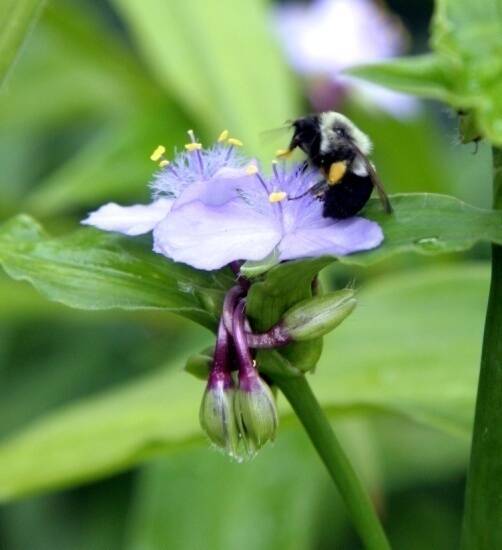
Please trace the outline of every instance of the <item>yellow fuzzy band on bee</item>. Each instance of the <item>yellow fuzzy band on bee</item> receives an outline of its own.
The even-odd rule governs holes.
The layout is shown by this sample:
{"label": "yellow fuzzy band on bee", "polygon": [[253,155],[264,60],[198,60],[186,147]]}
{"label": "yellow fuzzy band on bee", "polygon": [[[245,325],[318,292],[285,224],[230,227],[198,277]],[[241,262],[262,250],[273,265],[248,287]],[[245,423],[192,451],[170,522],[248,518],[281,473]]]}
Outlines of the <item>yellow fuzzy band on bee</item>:
{"label": "yellow fuzzy band on bee", "polygon": [[225,130],[222,131],[218,137],[217,140],[219,143],[223,142],[227,140],[229,136],[229,131],[225,129]]}
{"label": "yellow fuzzy band on bee", "polygon": [[164,146],[160,145],[151,153],[150,158],[152,161],[156,162],[161,159],[161,158],[164,154],[166,150]]}
{"label": "yellow fuzzy band on bee", "polygon": [[185,149],[190,152],[203,149],[202,148],[202,144],[200,143],[195,142],[191,143],[185,144]]}
{"label": "yellow fuzzy band on bee", "polygon": [[346,162],[341,161],[331,164],[328,175],[328,181],[329,185],[333,186],[340,182],[344,175],[347,169]]}
{"label": "yellow fuzzy band on bee", "polygon": [[246,174],[249,175],[253,175],[257,173],[258,171],[258,167],[254,164],[249,164],[245,169]]}
{"label": "yellow fuzzy band on bee", "polygon": [[287,196],[287,193],[283,191],[278,191],[280,192],[273,192],[269,194],[269,202],[272,203],[280,202],[284,200]]}
{"label": "yellow fuzzy band on bee", "polygon": [[276,152],[276,157],[283,158],[289,158],[292,152],[291,150],[287,149],[278,149]]}
{"label": "yellow fuzzy band on bee", "polygon": [[235,138],[228,138],[227,141],[228,144],[234,146],[241,147],[243,146],[243,142]]}

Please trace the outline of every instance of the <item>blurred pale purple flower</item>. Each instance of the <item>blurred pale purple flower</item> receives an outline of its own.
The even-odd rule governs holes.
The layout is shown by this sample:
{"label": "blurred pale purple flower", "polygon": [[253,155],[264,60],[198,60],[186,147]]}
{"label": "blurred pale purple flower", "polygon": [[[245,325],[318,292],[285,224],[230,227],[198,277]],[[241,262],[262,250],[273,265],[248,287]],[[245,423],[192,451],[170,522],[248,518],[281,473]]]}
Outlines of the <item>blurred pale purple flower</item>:
{"label": "blurred pale purple flower", "polygon": [[315,0],[309,4],[285,3],[275,9],[274,23],[285,52],[293,68],[299,73],[312,79],[310,93],[315,109],[321,111],[335,107],[336,102],[348,91],[357,93],[362,99],[371,100],[390,112],[399,116],[410,114],[416,110],[417,102],[412,97],[390,91],[376,85],[366,83],[342,74],[341,71],[352,66],[380,61],[403,53],[406,43],[406,36],[402,26],[397,18],[384,10],[380,4],[372,0]]}
{"label": "blurred pale purple flower", "polygon": [[320,175],[313,170],[304,171],[301,166],[290,167],[274,165],[274,174],[266,180],[261,176],[255,163],[241,157],[227,163],[219,145],[203,152],[199,150],[189,151],[191,155],[199,154],[193,164],[185,153],[172,164],[176,171],[183,164],[183,180],[168,172],[170,165],[154,181],[155,196],[166,194],[171,198],[159,198],[149,205],[123,207],[110,203],[90,214],[82,223],[111,231],[116,231],[129,235],[137,235],[153,230],[154,250],[174,260],[205,270],[217,269],[237,260],[260,260],[275,252],[279,260],[286,260],[324,255],[344,255],[378,246],[384,237],[378,224],[360,217],[338,220],[322,217],[322,203],[309,194],[298,200],[288,201],[285,197],[299,195],[319,181]]}

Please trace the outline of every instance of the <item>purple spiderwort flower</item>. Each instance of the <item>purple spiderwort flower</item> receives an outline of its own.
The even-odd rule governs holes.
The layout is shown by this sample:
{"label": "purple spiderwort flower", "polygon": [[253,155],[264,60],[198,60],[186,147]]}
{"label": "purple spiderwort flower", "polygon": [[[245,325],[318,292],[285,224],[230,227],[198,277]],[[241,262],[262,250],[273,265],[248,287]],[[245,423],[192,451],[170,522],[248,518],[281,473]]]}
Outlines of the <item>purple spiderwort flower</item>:
{"label": "purple spiderwort flower", "polygon": [[191,142],[185,145],[185,151],[177,154],[171,164],[164,157],[165,150],[164,146],[158,146],[151,156],[152,161],[159,162],[160,170],[155,174],[151,185],[154,199],[152,203],[144,205],[122,206],[115,203],[107,203],[92,213],[80,223],[90,225],[106,231],[114,231],[130,236],[136,236],[150,232],[170,211],[176,199],[191,185],[196,182],[209,181],[218,176],[221,171],[226,171],[226,176],[230,177],[243,173],[245,165],[250,165],[250,159],[246,159],[240,152],[239,147],[243,144],[238,140],[228,137],[228,131],[222,132],[216,143],[208,149],[204,149],[196,140],[193,131],[188,131]]}
{"label": "purple spiderwort flower", "polygon": [[307,5],[294,2],[280,4],[274,11],[274,25],[289,62],[298,73],[310,79],[310,96],[315,110],[322,111],[335,108],[348,93],[355,93],[363,100],[370,100],[396,116],[407,116],[417,111],[417,101],[408,96],[387,90],[379,86],[361,81],[341,74],[344,69],[361,64],[376,62],[402,54],[406,45],[406,33],[399,19],[385,10],[380,3],[372,0],[315,0]]}
{"label": "purple spiderwort flower", "polygon": [[312,170],[304,171],[301,165],[291,167],[274,165],[273,175],[265,181],[258,171],[238,177],[216,179],[211,182],[197,182],[176,202],[168,216],[154,228],[155,249],[173,259],[206,270],[218,269],[236,259],[247,260],[261,260],[275,251],[279,261],[327,255],[344,255],[376,247],[383,241],[383,234],[378,224],[360,217],[340,220],[322,217],[322,202],[309,194],[298,200],[288,202],[287,197],[300,195],[320,180],[319,172]]}
{"label": "purple spiderwort flower", "polygon": [[[383,234],[378,224],[360,217],[339,220],[322,217],[322,203],[309,193],[299,200],[290,201],[285,198],[302,194],[319,181],[320,174],[313,170],[304,170],[302,166],[273,165],[273,175],[265,180],[254,161],[247,160],[234,152],[237,140],[214,146],[204,151],[192,135],[192,143],[187,145],[187,151],[177,157],[172,165],[163,160],[164,166],[153,182],[156,200],[149,205],[123,207],[110,202],[91,214],[82,223],[110,231],[117,231],[131,236],[153,231],[154,250],[176,261],[185,263],[199,269],[215,270],[238,260],[261,260],[275,252],[279,261],[327,255],[344,255],[376,247],[383,241]],[[152,158],[158,161],[163,152],[156,150]]]}

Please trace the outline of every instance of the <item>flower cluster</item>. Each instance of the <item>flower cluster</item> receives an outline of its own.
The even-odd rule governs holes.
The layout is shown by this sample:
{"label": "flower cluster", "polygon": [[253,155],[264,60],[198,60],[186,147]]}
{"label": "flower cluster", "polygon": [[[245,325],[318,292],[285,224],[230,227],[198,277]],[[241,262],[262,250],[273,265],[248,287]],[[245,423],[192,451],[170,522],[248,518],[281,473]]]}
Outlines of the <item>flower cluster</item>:
{"label": "flower cluster", "polygon": [[224,131],[212,147],[204,149],[192,132],[183,152],[170,163],[164,156],[166,148],[159,146],[150,156],[160,167],[152,182],[153,202],[147,205],[121,206],[111,202],[91,213],[82,223],[132,236],[153,232],[153,250],[175,261],[183,262],[199,269],[214,270],[230,264],[238,277],[238,284],[229,290],[225,299],[214,352],[206,372],[207,384],[200,410],[201,425],[213,443],[237,459],[253,456],[266,442],[274,438],[278,422],[274,398],[268,383],[260,375],[254,352],[258,348],[273,348],[321,336],[341,322],[352,310],[355,304],[352,290],[346,290],[312,298],[293,307],[279,323],[263,334],[254,334],[246,317],[246,297],[250,282],[238,275],[241,260],[261,260],[272,254],[280,261],[324,255],[344,255],[378,246],[383,238],[381,228],[374,222],[358,217],[341,220],[322,217],[322,203],[307,191],[319,182],[320,173],[310,168],[275,163],[270,176],[263,176],[255,160],[245,158],[238,150],[242,143]]}
{"label": "flower cluster", "polygon": [[237,151],[240,141],[230,138],[223,132],[218,142],[209,149],[203,149],[191,132],[192,141],[186,145],[186,151],[178,155],[172,164],[163,158],[164,148],[157,149],[152,156],[161,166],[152,183],[154,201],[148,205],[120,206],[114,203],[106,204],[88,216],[82,223],[110,231],[116,231],[131,236],[153,231],[154,251],[199,269],[214,270],[238,260],[261,260],[275,251],[279,261],[327,255],[344,255],[377,247],[384,237],[378,224],[360,217],[339,220],[322,217],[322,203],[308,192],[301,200],[287,201],[287,196],[297,196],[314,185],[321,177],[315,170],[306,170],[301,166],[273,165],[272,176],[264,177],[254,160],[245,158]]}

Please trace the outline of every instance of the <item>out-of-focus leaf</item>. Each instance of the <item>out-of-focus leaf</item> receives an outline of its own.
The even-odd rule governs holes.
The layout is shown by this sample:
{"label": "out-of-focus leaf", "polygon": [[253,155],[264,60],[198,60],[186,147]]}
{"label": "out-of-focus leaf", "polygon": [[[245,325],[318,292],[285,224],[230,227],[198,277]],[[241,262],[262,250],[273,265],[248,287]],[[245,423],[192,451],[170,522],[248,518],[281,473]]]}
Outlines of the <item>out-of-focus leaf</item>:
{"label": "out-of-focus leaf", "polygon": [[[262,452],[250,463],[242,465],[235,464],[206,449],[189,449],[147,466],[139,475],[131,517],[128,550],[147,550],[215,548],[222,550],[242,549],[281,550],[349,547],[340,531],[344,524],[343,507],[317,456],[300,431],[283,429],[271,452]],[[459,474],[466,465],[468,450],[467,442],[394,417],[382,416],[371,420],[356,418],[336,419],[336,431],[356,468],[369,467],[377,470],[381,477],[378,484],[364,477],[370,492],[377,501],[384,500],[386,508],[390,491],[407,488],[418,482],[431,483]],[[324,531],[331,544],[319,545]],[[198,517],[197,530],[193,528],[193,516]],[[387,528],[394,517],[386,515]],[[309,476],[299,475],[299,471],[309,471]]]}
{"label": "out-of-focus leaf", "polygon": [[[324,353],[315,375],[311,378],[314,389],[331,418],[352,413],[390,413],[467,437],[473,410],[478,358],[489,272],[486,266],[466,265],[403,274],[385,279],[360,293],[358,310],[325,341]],[[172,450],[202,437],[197,418],[203,383],[183,373],[169,370],[119,389],[65,408],[41,419],[0,445],[0,497],[5,500],[24,494],[67,485],[127,468],[151,456]],[[282,412],[289,410],[280,402]]]}
{"label": "out-of-focus leaf", "polygon": [[159,119],[159,109],[153,111],[145,111],[139,116],[113,121],[103,126],[81,150],[44,180],[25,198],[25,208],[39,216],[51,215],[76,206],[90,206],[102,201],[108,201],[140,196],[144,196],[145,202],[149,199],[148,183],[156,166],[149,158],[152,150],[160,142],[166,145],[169,151],[173,150],[178,139],[178,144],[187,130],[185,122],[176,111],[172,112],[168,123]]}
{"label": "out-of-focus leaf", "polygon": [[46,129],[48,125],[66,122],[74,115],[101,116],[123,116],[127,113],[158,102],[166,95],[148,76],[113,26],[107,25],[94,13],[90,3],[61,2],[56,5],[50,1],[30,39],[30,47],[19,63],[5,91],[4,101],[0,103],[0,115],[3,127],[12,130],[25,129],[28,124],[37,130]]}
{"label": "out-of-focus leaf", "polygon": [[439,56],[435,54],[426,54],[424,55],[405,57],[376,64],[357,66],[346,71],[354,76],[363,78],[393,89],[407,93],[447,102],[451,102],[451,84],[448,79],[448,73],[445,69]]}
{"label": "out-of-focus leaf", "polygon": [[462,269],[458,266],[442,266],[429,271],[406,272],[394,277],[387,277],[373,284],[370,291],[359,293],[357,310],[325,340],[324,351],[312,381],[316,394],[323,404],[332,400],[340,407],[345,402],[347,410],[370,407],[394,412],[457,434],[469,436],[472,418],[489,278],[487,267],[467,263]]}
{"label": "out-of-focus leaf", "polygon": [[[125,239],[90,229],[83,229],[67,237],[49,238],[35,221],[26,216],[20,216],[0,227],[0,261],[8,275],[15,279],[28,281],[50,299],[80,309],[108,309],[112,308],[133,309],[151,308],[172,311],[210,327],[215,325],[215,315],[207,311],[208,300],[222,300],[227,280],[224,274],[197,271],[187,266],[175,263],[154,254],[150,250]],[[209,298],[205,298],[205,290],[209,290]]]}
{"label": "out-of-focus leaf", "polygon": [[240,0],[237,6],[233,0],[194,0],[188,3],[175,0],[146,0],[142,2],[131,0],[114,0],[114,4],[123,15],[146,59],[165,88],[173,92],[181,103],[202,121],[206,129],[214,133],[226,128],[237,135],[255,155],[259,150],[259,133],[268,128],[282,124],[295,114],[294,87],[285,64],[281,60],[271,32],[267,3],[262,0]]}
{"label": "out-of-focus leaf", "polygon": [[2,7],[3,12],[0,18],[1,27],[0,36],[0,86],[3,84],[10,68],[14,63],[31,28],[34,24],[40,13],[44,4],[44,0],[5,0]]}
{"label": "out-of-focus leaf", "polygon": [[435,54],[413,58],[405,58],[372,66],[360,67],[350,70],[353,74],[399,90],[446,101],[456,108],[474,113],[477,125],[485,136],[498,145],[502,144],[502,59],[502,2],[498,0],[486,0],[479,2],[472,2],[468,0],[438,0],[431,30],[432,35],[431,44]]}
{"label": "out-of-focus leaf", "polygon": [[[196,449],[173,455],[167,461],[153,463],[141,475],[133,509],[131,541],[127,546],[128,550],[175,548],[179,550],[193,550],[199,548],[259,550],[305,550],[311,547],[316,535],[317,513],[321,505],[323,485],[330,487],[320,464],[303,438],[284,434],[270,453],[260,453],[252,463],[243,465],[230,462],[212,450]],[[344,518],[341,510],[332,529],[340,528]],[[309,476],[297,475],[306,468]],[[194,529],[194,517],[197,517],[197,529]],[[335,492],[331,488],[330,497]]]}

